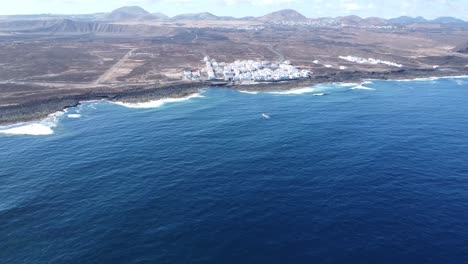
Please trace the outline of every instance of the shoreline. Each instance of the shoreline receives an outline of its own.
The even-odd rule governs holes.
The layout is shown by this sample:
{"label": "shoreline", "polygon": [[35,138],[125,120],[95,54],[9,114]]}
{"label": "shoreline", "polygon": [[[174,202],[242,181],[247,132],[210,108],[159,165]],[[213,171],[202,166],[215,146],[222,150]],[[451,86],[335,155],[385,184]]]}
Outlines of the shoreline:
{"label": "shoreline", "polygon": [[7,125],[38,120],[46,118],[50,115],[71,108],[78,106],[83,102],[97,100],[107,100],[113,102],[117,102],[135,104],[164,99],[181,98],[187,97],[200,92],[201,89],[211,87],[222,87],[239,91],[256,92],[267,91],[271,92],[282,91],[313,86],[321,84],[344,83],[354,83],[358,84],[363,82],[376,80],[385,81],[427,81],[445,78],[464,78],[468,77],[468,73],[458,72],[444,72],[428,69],[404,69],[402,70],[386,72],[340,72],[324,75],[317,75],[307,79],[294,80],[281,82],[270,83],[236,84],[229,84],[217,82],[205,82],[173,84],[162,86],[143,85],[130,89],[102,91],[88,91],[87,93],[72,95],[66,95],[62,97],[55,97],[29,101],[19,105],[11,105],[0,107],[0,125]]}

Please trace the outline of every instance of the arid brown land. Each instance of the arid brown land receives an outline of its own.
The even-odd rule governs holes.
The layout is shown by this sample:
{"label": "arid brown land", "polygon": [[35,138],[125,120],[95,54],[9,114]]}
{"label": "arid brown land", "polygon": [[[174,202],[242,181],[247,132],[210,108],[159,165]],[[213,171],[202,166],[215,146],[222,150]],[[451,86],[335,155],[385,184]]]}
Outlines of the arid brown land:
{"label": "arid brown land", "polygon": [[[211,83],[207,81],[183,81],[183,70],[203,69],[205,55],[220,62],[232,62],[236,60],[289,61],[295,66],[312,71],[310,79],[287,84],[262,84],[246,87],[250,89],[281,89],[323,82],[346,81],[356,81],[369,78],[382,79],[461,75],[468,74],[468,54],[458,47],[468,42],[468,24],[428,24],[380,25],[381,21],[352,25],[317,25],[311,22],[274,22],[262,19],[252,20],[187,20],[184,16],[184,20],[155,20],[104,22],[79,22],[71,20],[0,22],[0,122],[10,122],[35,118],[75,104],[82,100],[105,98],[112,99],[135,100],[185,95]],[[348,56],[392,62],[402,66],[398,67],[383,64],[356,63],[339,57]]]}

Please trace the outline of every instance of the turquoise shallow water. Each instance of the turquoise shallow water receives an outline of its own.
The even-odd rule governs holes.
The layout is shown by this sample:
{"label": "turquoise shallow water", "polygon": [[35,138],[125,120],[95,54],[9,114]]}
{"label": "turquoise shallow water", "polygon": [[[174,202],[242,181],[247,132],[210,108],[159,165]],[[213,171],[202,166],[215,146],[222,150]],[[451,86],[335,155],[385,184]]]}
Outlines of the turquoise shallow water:
{"label": "turquoise shallow water", "polygon": [[[131,108],[106,102],[88,102],[60,116],[23,127],[3,127],[0,138],[0,263],[355,263],[464,263],[468,258],[468,125],[467,119],[468,80],[460,78],[404,82],[376,81],[362,85],[373,90],[354,89],[357,85],[327,85],[288,93],[262,93],[252,94],[217,88],[207,89],[200,96],[177,102],[154,103],[152,108]],[[13,135],[11,129],[15,133],[37,131],[50,135]],[[272,119],[262,119],[262,113],[268,114]]]}

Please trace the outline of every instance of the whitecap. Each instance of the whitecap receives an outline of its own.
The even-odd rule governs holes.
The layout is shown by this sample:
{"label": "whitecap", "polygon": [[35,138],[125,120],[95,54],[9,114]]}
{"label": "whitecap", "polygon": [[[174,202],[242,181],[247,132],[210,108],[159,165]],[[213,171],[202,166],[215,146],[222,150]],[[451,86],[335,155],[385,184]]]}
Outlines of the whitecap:
{"label": "whitecap", "polygon": [[459,75],[461,76],[456,76],[444,77],[442,78],[455,79],[468,79],[468,75]]}
{"label": "whitecap", "polygon": [[76,118],[81,118],[81,114],[68,114],[67,117],[69,118],[78,119]]}
{"label": "whitecap", "polygon": [[324,93],[315,93],[317,94],[313,94],[313,96],[323,96],[327,94]]}
{"label": "whitecap", "polygon": [[341,87],[349,87],[358,85],[358,83],[337,83],[335,84]]}
{"label": "whitecap", "polygon": [[238,92],[248,94],[257,94],[260,92],[256,91],[247,91],[241,90]]}
{"label": "whitecap", "polygon": [[426,78],[417,78],[413,80],[415,81],[435,81],[441,79],[441,77],[428,77]]}
{"label": "whitecap", "polygon": [[172,103],[186,101],[195,98],[203,97],[200,93],[196,93],[182,98],[168,98],[143,102],[132,103],[122,102],[112,102],[112,103],[126,107],[131,108],[157,108],[162,106],[168,103]]}
{"label": "whitecap", "polygon": [[54,133],[53,129],[58,125],[59,118],[67,111],[62,111],[50,115],[43,119],[38,121],[30,122],[26,122],[10,125],[0,126],[0,133],[4,134],[17,135],[32,135],[36,136],[41,135],[50,135]]}
{"label": "whitecap", "polygon": [[311,87],[307,87],[309,88],[304,88],[294,89],[285,91],[267,92],[271,94],[289,95],[297,95],[301,94],[310,93],[316,91],[316,89]]}
{"label": "whitecap", "polygon": [[13,127],[8,129],[0,130],[0,133],[6,134],[17,135],[50,135],[54,133],[54,131],[49,127],[45,125],[39,124],[30,124],[28,125]]}
{"label": "whitecap", "polygon": [[[394,81],[401,82],[415,82],[413,81],[422,82],[426,82],[440,80],[438,79],[442,79],[445,77],[425,77],[423,78],[404,79],[396,80]],[[451,77],[446,77],[449,78],[453,78]]]}
{"label": "whitecap", "polygon": [[352,90],[376,90],[373,88],[367,87],[361,84],[356,86],[352,88],[350,89]]}

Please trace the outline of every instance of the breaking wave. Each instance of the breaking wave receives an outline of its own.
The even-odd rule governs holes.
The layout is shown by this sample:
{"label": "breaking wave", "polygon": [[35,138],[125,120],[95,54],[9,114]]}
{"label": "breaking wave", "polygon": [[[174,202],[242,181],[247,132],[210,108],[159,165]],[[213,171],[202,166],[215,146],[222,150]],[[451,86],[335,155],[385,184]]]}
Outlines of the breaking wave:
{"label": "breaking wave", "polygon": [[65,111],[62,111],[52,114],[41,120],[32,122],[26,122],[10,125],[0,126],[0,134],[19,135],[31,135],[35,136],[48,135],[54,134],[54,128],[58,125],[59,119],[62,116],[67,112]]}
{"label": "breaking wave", "polygon": [[81,118],[81,114],[68,114],[67,117],[69,118],[78,119],[76,118]]}
{"label": "breaking wave", "polygon": [[364,86],[365,85],[359,84],[361,85],[358,85],[354,87],[351,88],[351,90],[376,90],[376,89]]}
{"label": "breaking wave", "polygon": [[259,91],[249,91],[239,90],[240,93],[251,94],[259,94]]}
{"label": "breaking wave", "polygon": [[200,93],[196,93],[182,98],[169,98],[161,99],[145,102],[130,103],[126,102],[112,102],[112,103],[123,106],[129,108],[157,108],[162,106],[168,103],[172,103],[186,101],[195,98],[203,97]]}
{"label": "breaking wave", "polygon": [[433,77],[419,78],[409,79],[393,80],[395,81],[400,82],[404,82],[421,81],[434,81],[442,79],[467,79],[468,77],[468,75],[461,75],[459,76],[451,76]]}
{"label": "breaking wave", "polygon": [[309,87],[307,88],[302,88],[289,90],[285,91],[281,91],[269,92],[268,93],[272,94],[289,95],[297,95],[302,94],[315,92],[316,90],[316,88]]}
{"label": "breaking wave", "polygon": [[360,85],[357,83],[335,83],[335,85],[342,87],[350,87]]}

